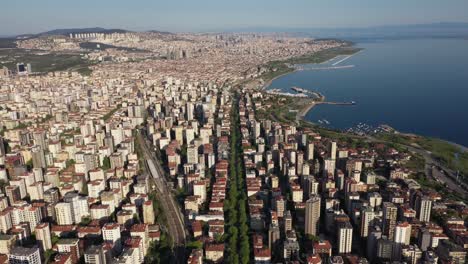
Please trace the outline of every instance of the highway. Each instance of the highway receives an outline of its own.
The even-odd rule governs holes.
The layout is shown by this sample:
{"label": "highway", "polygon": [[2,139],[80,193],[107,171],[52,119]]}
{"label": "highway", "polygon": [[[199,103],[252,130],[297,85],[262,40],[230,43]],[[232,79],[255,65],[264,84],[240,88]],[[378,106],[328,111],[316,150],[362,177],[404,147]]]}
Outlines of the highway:
{"label": "highway", "polygon": [[151,177],[154,182],[156,189],[155,188],[157,198],[161,205],[167,220],[167,227],[168,235],[172,237],[175,263],[185,263],[186,261],[185,251],[186,231],[184,221],[184,217],[170,190],[172,189],[166,180],[165,173],[161,165],[154,152],[147,146],[151,146],[151,143],[143,136],[141,131],[137,129],[137,139],[142,151],[145,161],[145,170]]}
{"label": "highway", "polygon": [[[409,150],[418,153],[424,157],[426,165],[425,166],[426,174],[427,176],[439,181],[447,186],[447,188],[459,194],[462,198],[468,199],[467,185],[463,182],[457,181],[456,172],[446,167],[435,159],[427,151],[413,147],[407,146]],[[442,170],[446,172],[442,172]]]}
{"label": "highway", "polygon": [[[448,189],[459,194],[462,198],[468,199],[468,185],[462,182],[456,180],[456,172],[448,168],[442,164],[433,157],[431,153],[421,148],[413,146],[401,144],[402,146],[406,147],[409,151],[420,154],[425,160],[425,170],[426,176],[437,180],[446,185]],[[374,142],[389,143],[394,143],[377,139],[371,136],[366,136],[370,141]],[[439,170],[441,170],[446,171],[444,173]]]}

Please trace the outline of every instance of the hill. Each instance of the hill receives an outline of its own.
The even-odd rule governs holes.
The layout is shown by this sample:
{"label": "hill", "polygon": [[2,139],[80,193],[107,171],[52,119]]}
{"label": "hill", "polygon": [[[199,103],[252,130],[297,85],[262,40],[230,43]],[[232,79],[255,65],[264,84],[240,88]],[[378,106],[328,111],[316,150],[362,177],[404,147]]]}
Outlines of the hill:
{"label": "hill", "polygon": [[57,29],[37,34],[38,36],[59,35],[68,35],[71,33],[121,33],[132,32],[127,30],[121,29],[107,29],[99,27],[95,27],[93,28],[81,28],[61,29]]}
{"label": "hill", "polygon": [[80,28],[60,29],[56,29],[48,31],[35,34],[24,34],[16,36],[16,38],[21,39],[33,38],[38,37],[44,36],[61,35],[67,36],[71,33],[109,33],[107,34],[114,33],[122,33],[133,32],[128,30],[120,29],[107,29],[99,27],[94,27],[92,28]]}

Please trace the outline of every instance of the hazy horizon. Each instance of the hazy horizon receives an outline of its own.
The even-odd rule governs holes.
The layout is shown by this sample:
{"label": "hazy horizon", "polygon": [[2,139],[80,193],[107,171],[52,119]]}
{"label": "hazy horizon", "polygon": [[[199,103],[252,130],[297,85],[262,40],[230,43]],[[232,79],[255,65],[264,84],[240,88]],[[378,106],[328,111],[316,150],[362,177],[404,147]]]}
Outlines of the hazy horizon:
{"label": "hazy horizon", "polygon": [[262,28],[326,28],[330,29],[343,28],[357,28],[422,24],[431,24],[445,22],[468,23],[468,17],[465,12],[468,8],[468,1],[454,0],[449,2],[433,0],[415,0],[410,2],[402,0],[387,2],[364,0],[358,3],[342,0],[320,0],[314,1],[300,0],[290,3],[277,0],[260,0],[253,2],[242,0],[234,2],[225,2],[210,0],[199,2],[184,0],[180,0],[168,2],[143,0],[132,2],[122,0],[93,2],[89,0],[74,2],[67,2],[55,0],[48,0],[47,5],[42,2],[31,0],[19,1],[11,1],[3,3],[0,18],[0,35],[34,34],[55,29],[72,28],[88,28],[92,27],[115,28],[137,31],[156,30],[178,32],[231,31],[235,29]]}

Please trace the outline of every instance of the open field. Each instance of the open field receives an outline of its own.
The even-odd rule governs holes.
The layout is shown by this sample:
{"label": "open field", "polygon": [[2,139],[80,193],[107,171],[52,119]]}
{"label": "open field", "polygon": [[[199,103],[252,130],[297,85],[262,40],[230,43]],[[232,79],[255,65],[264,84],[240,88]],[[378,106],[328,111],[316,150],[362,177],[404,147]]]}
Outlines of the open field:
{"label": "open field", "polygon": [[55,71],[60,71],[72,69],[78,70],[82,68],[85,69],[91,64],[88,60],[82,58],[82,55],[77,53],[62,54],[56,53],[49,53],[38,51],[19,49],[0,49],[0,67],[6,66],[11,70],[15,70],[17,63],[31,64],[33,72],[37,73]]}
{"label": "open field", "polygon": [[309,106],[312,100],[307,98],[294,98],[285,96],[275,95],[270,95],[270,97],[265,103],[263,109],[257,109],[257,115],[261,118],[267,118],[276,121],[287,123],[292,123],[296,122],[298,113],[299,113],[305,108]]}
{"label": "open field", "polygon": [[[131,52],[149,52],[149,51],[141,49],[131,48],[123,47],[119,47],[111,45],[98,42],[82,42],[84,43],[80,43],[80,47],[84,49],[93,50],[100,50],[113,49]],[[99,44],[99,49],[98,47]]]}
{"label": "open field", "polygon": [[14,38],[0,38],[0,49],[7,49],[16,48],[17,46],[15,42],[17,40]]}

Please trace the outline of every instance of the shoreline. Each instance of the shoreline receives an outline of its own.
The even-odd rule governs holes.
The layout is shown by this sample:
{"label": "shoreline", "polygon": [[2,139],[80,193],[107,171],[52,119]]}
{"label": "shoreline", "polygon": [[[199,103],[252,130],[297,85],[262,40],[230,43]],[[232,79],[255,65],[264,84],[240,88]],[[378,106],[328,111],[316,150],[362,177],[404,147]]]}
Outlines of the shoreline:
{"label": "shoreline", "polygon": [[310,122],[308,123],[314,124],[314,123],[305,119],[306,115],[316,106],[316,102],[314,101],[312,101],[312,102],[306,105],[302,110],[297,112],[296,118],[297,120],[301,120],[305,122]]}
{"label": "shoreline", "polygon": [[[305,105],[296,115],[296,121],[301,120],[308,123],[312,125],[321,126],[313,122],[305,119],[307,115],[317,104],[317,102],[313,101]],[[274,77],[265,83],[259,91],[265,92],[270,85],[277,79],[284,76],[297,72],[298,70],[292,67],[292,71],[284,73]],[[454,142],[441,138],[436,138],[460,149],[462,154],[468,152],[468,146],[465,146],[459,143]],[[420,137],[427,137],[429,136],[419,134],[407,133],[400,131],[395,129],[395,132],[405,135],[409,135],[411,134]],[[338,57],[343,55],[336,55],[336,56],[325,61],[320,63],[314,63],[317,64],[325,63]],[[361,52],[363,50],[360,50],[355,53],[349,56],[353,56]],[[328,127],[320,126],[326,128]]]}
{"label": "shoreline", "polygon": [[291,72],[287,72],[274,77],[265,83],[263,86],[260,90],[262,91],[266,91],[268,87],[272,84],[273,81],[279,78],[287,75],[290,74],[294,73],[298,71],[297,69],[292,69],[292,71]]}
{"label": "shoreline", "polygon": [[[313,101],[309,103],[304,106],[301,110],[297,112],[296,117],[296,121],[300,120],[308,123],[312,125],[317,125],[311,121],[305,119],[306,115],[316,106],[316,102],[312,100]],[[277,79],[282,77],[296,72],[299,71],[297,68],[292,68],[291,67],[292,71],[284,73],[274,77],[265,83],[259,91],[266,92],[268,87]],[[336,56],[320,63],[315,63],[316,65],[326,63],[342,55],[336,55]],[[354,55],[360,52],[361,50],[353,54],[351,55]],[[324,100],[325,100],[325,96],[323,95],[322,95]]]}

